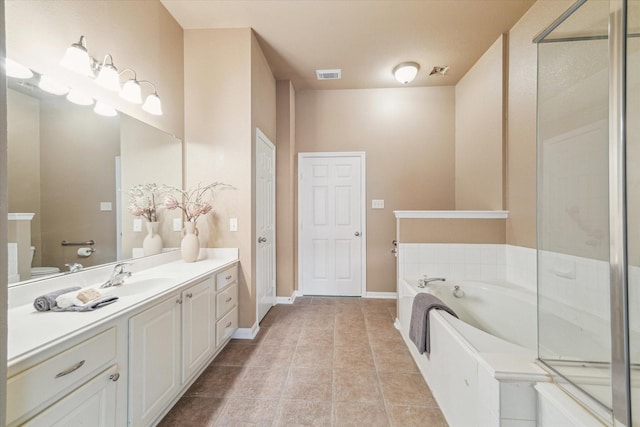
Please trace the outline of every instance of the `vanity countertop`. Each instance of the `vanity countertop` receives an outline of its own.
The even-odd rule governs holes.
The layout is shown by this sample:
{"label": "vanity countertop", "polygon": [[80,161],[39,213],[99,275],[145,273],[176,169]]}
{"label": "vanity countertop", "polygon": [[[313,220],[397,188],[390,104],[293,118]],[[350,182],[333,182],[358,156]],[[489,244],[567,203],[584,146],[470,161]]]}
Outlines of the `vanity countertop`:
{"label": "vanity countertop", "polygon": [[[238,254],[237,250],[211,252],[215,255],[189,264],[181,260],[175,260],[132,273],[132,277],[126,280],[122,288],[112,290],[119,298],[116,302],[91,312],[37,312],[32,303],[10,306],[8,312],[8,363],[10,367],[24,360],[36,352],[49,348],[63,340],[84,332],[91,327],[95,327],[136,309],[154,300],[170,293],[185,283],[197,280],[215,270],[229,266],[238,261]],[[89,283],[86,287],[99,287],[100,282]],[[136,286],[135,292],[130,292],[128,287]],[[52,291],[67,286],[57,286],[48,291]]]}

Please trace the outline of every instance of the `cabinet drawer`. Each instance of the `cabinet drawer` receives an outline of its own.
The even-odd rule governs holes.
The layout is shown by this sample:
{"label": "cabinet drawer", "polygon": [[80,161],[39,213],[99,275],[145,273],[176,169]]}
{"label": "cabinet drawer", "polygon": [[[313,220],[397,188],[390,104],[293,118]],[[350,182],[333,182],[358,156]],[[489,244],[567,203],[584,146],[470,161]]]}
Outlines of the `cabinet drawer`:
{"label": "cabinet drawer", "polygon": [[227,286],[237,281],[237,265],[233,266],[217,274],[216,277],[217,289],[218,291],[223,289]]}
{"label": "cabinet drawer", "polygon": [[237,284],[234,284],[219,293],[216,297],[216,307],[217,319],[224,315],[232,308],[237,305]]}
{"label": "cabinet drawer", "polygon": [[22,416],[56,400],[56,396],[72,389],[88,379],[115,359],[116,353],[116,328],[112,328],[66,350],[49,359],[18,374],[7,380],[7,424],[11,424]]}
{"label": "cabinet drawer", "polygon": [[237,328],[237,320],[238,316],[237,311],[237,307],[236,307],[217,322],[216,341],[216,347],[218,347],[229,338]]}

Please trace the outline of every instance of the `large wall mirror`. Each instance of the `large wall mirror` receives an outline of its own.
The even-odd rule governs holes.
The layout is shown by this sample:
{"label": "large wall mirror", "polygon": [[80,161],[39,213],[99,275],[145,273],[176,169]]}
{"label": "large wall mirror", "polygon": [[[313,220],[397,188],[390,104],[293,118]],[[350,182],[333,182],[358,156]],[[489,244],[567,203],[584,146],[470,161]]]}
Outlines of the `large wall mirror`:
{"label": "large wall mirror", "polygon": [[[175,137],[119,112],[115,116],[107,117],[95,113],[93,106],[82,106],[69,102],[64,95],[54,95],[38,88],[40,75],[36,71],[33,77],[23,78],[9,77],[7,109],[8,122],[9,242],[10,284],[68,272],[69,265],[80,264],[85,268],[143,255],[142,242],[147,233],[144,218],[139,231],[134,231],[134,218],[128,211],[130,188],[136,185],[154,183],[182,187],[182,142]],[[173,218],[180,218],[179,212],[160,210],[158,221],[165,251],[179,246],[180,231],[173,231]]]}

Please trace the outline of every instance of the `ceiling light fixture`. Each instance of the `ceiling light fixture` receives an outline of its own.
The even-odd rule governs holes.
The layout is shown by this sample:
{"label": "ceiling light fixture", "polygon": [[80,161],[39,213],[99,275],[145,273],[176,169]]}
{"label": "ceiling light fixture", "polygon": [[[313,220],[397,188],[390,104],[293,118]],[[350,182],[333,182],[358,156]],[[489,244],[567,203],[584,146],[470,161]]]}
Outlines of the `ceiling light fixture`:
{"label": "ceiling light fixture", "polygon": [[62,66],[76,73],[89,77],[95,77],[92,68],[92,64],[93,60],[88,53],[85,37],[82,35],[77,43],[73,43],[67,50],[61,62]]}
{"label": "ceiling light fixture", "polygon": [[417,75],[419,69],[419,65],[415,62],[405,62],[396,66],[393,70],[394,76],[399,83],[407,84],[414,80]]}
{"label": "ceiling light fixture", "polygon": [[6,74],[10,77],[24,79],[28,79],[33,77],[33,72],[27,67],[9,58],[5,58]]}

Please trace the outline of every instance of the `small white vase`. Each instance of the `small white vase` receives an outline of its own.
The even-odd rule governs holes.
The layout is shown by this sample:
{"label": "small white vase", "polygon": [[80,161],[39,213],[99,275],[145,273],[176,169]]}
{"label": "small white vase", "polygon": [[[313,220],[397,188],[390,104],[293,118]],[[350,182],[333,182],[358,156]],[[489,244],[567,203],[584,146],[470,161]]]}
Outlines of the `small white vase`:
{"label": "small white vase", "polygon": [[159,226],[159,222],[147,222],[146,225],[148,234],[143,241],[143,252],[145,256],[153,255],[161,253],[163,248],[163,244],[161,236],[158,233]]}
{"label": "small white vase", "polygon": [[195,222],[185,222],[184,233],[181,243],[181,251],[182,259],[186,262],[195,262],[198,258],[200,247],[199,240],[197,236],[198,232]]}

